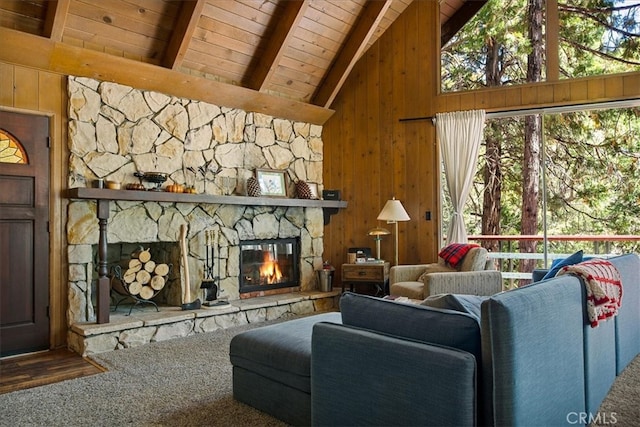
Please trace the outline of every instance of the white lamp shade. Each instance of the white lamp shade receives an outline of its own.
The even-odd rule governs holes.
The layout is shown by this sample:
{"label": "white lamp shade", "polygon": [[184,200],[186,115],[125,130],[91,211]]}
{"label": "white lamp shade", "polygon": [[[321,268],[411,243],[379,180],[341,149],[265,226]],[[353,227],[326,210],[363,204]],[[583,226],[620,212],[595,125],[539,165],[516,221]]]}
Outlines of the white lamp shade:
{"label": "white lamp shade", "polygon": [[377,220],[384,220],[389,222],[404,221],[409,221],[410,218],[400,201],[393,198],[392,200],[388,200],[382,210],[378,215]]}

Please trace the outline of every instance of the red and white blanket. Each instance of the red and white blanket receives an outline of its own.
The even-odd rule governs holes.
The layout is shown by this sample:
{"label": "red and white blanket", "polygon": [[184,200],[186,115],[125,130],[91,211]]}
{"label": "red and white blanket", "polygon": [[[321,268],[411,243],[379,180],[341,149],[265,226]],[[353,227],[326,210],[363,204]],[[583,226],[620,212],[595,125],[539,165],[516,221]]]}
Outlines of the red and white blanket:
{"label": "red and white blanket", "polygon": [[573,273],[581,278],[586,288],[587,299],[586,304],[587,313],[591,327],[596,327],[599,321],[616,315],[621,304],[622,296],[622,285],[620,275],[618,271],[613,264],[606,260],[594,258],[580,263],[564,267],[559,271],[557,275]]}

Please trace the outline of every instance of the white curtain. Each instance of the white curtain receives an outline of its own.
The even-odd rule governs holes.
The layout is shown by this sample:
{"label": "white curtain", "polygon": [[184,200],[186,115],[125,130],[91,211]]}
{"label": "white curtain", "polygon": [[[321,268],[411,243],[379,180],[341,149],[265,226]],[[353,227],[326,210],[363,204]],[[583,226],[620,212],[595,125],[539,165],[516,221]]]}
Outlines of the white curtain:
{"label": "white curtain", "polygon": [[467,200],[477,168],[478,152],[483,136],[485,117],[485,111],[479,110],[447,113],[440,113],[436,115],[436,129],[442,155],[448,191],[449,191],[453,208],[453,212],[447,236],[447,243],[468,243],[462,211]]}

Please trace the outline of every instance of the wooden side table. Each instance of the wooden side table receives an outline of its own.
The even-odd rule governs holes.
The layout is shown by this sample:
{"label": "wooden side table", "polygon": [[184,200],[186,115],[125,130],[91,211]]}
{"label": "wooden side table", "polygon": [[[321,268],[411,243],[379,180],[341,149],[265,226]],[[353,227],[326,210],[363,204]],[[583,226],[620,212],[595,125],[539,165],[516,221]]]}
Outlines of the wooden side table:
{"label": "wooden side table", "polygon": [[364,263],[342,264],[342,293],[345,289],[345,284],[349,283],[349,290],[353,292],[354,284],[359,283],[367,283],[375,285],[377,290],[376,295],[380,294],[384,295],[388,293],[388,287],[390,262],[386,262],[382,263]]}

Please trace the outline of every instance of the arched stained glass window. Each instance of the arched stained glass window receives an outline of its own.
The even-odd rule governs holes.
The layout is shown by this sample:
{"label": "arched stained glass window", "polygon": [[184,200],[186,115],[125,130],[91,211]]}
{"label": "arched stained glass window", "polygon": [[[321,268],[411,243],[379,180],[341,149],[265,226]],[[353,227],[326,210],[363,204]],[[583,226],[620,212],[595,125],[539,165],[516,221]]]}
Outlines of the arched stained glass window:
{"label": "arched stained glass window", "polygon": [[4,163],[23,164],[27,164],[28,160],[27,155],[22,145],[11,135],[6,131],[0,128],[0,162]]}

